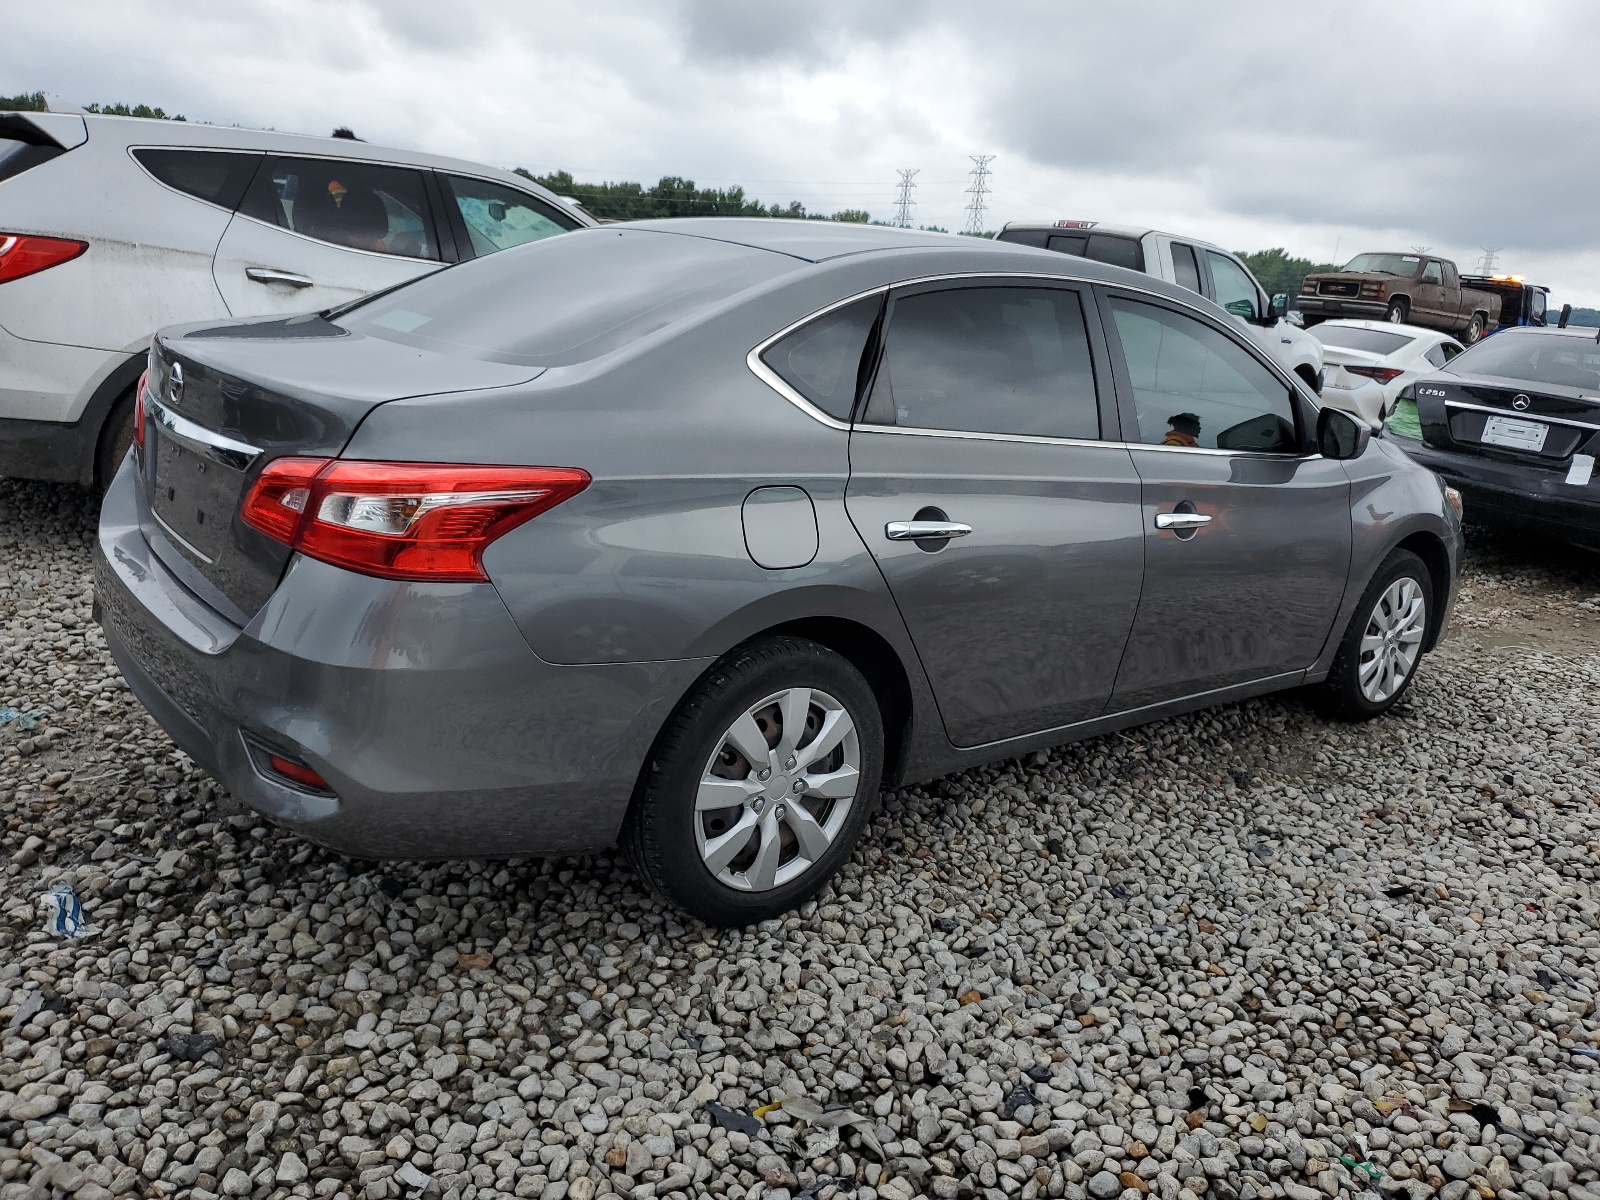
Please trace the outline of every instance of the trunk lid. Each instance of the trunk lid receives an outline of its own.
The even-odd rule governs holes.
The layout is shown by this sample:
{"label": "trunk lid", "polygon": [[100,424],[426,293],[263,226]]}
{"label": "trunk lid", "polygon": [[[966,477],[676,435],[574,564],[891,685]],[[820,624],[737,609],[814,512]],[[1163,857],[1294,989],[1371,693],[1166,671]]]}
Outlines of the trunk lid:
{"label": "trunk lid", "polygon": [[[1421,379],[1413,386],[1423,441],[1440,449],[1471,452],[1494,458],[1559,469],[1581,448],[1593,452],[1600,439],[1600,401],[1585,395],[1583,389],[1469,376],[1436,376]],[[1519,428],[1528,430],[1520,445],[1505,443],[1519,441]]]}
{"label": "trunk lid", "polygon": [[145,401],[145,447],[141,459],[141,521],[155,553],[199,596],[240,625],[246,623],[273,593],[292,551],[243,523],[238,512],[246,490],[266,464],[282,456],[336,457],[372,408],[393,399],[515,385],[537,376],[541,369],[444,354],[356,334],[313,314],[228,325],[180,328],[156,335]]}

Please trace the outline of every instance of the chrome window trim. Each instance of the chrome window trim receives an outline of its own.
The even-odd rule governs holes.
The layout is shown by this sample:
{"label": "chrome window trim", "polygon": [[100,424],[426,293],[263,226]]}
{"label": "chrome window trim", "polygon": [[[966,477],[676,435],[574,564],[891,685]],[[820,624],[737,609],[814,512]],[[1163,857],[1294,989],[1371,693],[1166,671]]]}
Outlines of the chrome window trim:
{"label": "chrome window trim", "polygon": [[1600,423],[1587,422],[1530,412],[1521,412],[1447,399],[1443,402],[1447,408],[1456,408],[1516,419],[1533,420],[1592,430],[1600,430]]}
{"label": "chrome window trim", "polygon": [[240,471],[246,470],[261,453],[261,449],[207,429],[173,411],[152,396],[147,389],[144,404],[154,420],[176,441],[198,454],[221,465]]}
{"label": "chrome window trim", "polygon": [[[1303,390],[1303,381],[1292,377],[1211,314],[1187,301],[1134,285],[1040,272],[983,271],[930,275],[879,285],[826,305],[797,320],[760,342],[747,354],[746,361],[751,372],[797,408],[825,426],[848,433],[855,428],[865,432],[1024,443],[1135,448],[1208,455],[1231,455],[1245,454],[1305,462],[1322,457],[1319,452],[1301,454],[1248,450],[1228,450],[1198,447],[1180,447],[1100,439],[1073,439],[1026,435],[1006,435],[976,431],[925,429],[839,421],[808,402],[761,359],[763,352],[789,334],[832,311],[871,296],[920,285],[974,279],[1032,279],[1080,287],[1104,286],[1151,297],[1202,317],[1249,352],[1255,360],[1268,368],[1293,392]],[[1323,407],[1313,395],[1309,398],[1317,412]]]}

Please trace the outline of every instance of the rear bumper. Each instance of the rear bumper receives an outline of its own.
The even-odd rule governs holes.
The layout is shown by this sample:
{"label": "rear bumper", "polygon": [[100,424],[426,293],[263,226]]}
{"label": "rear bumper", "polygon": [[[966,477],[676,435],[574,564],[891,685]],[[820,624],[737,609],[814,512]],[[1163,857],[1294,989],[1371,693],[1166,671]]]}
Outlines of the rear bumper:
{"label": "rear bumper", "polygon": [[[108,407],[125,385],[118,370],[128,363],[129,355],[88,348],[33,341],[17,337],[0,327],[0,476],[56,482],[93,482],[95,449]],[[110,394],[102,395],[108,382],[112,385]]]}
{"label": "rear bumper", "polygon": [[[166,568],[139,528],[134,473],[126,464],[105,496],[95,555],[96,585],[107,641],[131,688],[178,745],[214,774],[236,799],[275,822],[339,852],[378,858],[495,857],[582,852],[613,844],[652,739],[680,696],[709,663],[698,661],[571,667],[549,665],[533,655],[492,586],[485,584],[422,585],[373,579],[298,558],[268,604],[241,630],[198,599]],[[307,763],[331,785],[331,794],[305,791],[261,772],[248,751],[246,739]]]}
{"label": "rear bumper", "polygon": [[1503,462],[1438,449],[1420,441],[1388,434],[1390,438],[1416,462],[1431,469],[1463,493],[1466,519],[1484,515],[1537,528],[1561,538],[1600,545],[1600,477],[1581,487],[1565,484],[1563,471]]}

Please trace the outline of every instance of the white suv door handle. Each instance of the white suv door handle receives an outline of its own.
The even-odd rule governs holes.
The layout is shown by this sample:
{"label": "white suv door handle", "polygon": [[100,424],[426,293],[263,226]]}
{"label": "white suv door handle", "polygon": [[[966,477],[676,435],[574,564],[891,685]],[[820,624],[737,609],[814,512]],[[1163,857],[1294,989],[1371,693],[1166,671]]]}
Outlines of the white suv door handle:
{"label": "white suv door handle", "polygon": [[971,526],[953,521],[889,521],[884,528],[888,540],[941,540],[965,536],[973,531]]}
{"label": "white suv door handle", "polygon": [[1160,513],[1155,516],[1155,526],[1159,529],[1197,529],[1210,523],[1213,518],[1209,515],[1194,513],[1172,512],[1174,513]]}
{"label": "white suv door handle", "polygon": [[307,276],[273,268],[251,267],[246,269],[245,274],[252,281],[264,284],[283,284],[296,288],[304,288],[313,286],[314,280]]}

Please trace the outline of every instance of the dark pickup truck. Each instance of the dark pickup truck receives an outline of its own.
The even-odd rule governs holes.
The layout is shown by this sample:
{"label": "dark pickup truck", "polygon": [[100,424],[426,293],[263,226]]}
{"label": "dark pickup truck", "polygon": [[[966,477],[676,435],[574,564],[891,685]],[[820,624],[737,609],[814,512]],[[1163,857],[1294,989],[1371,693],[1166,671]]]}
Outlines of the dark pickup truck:
{"label": "dark pickup truck", "polygon": [[1456,333],[1470,346],[1498,324],[1502,302],[1500,295],[1464,286],[1455,262],[1423,254],[1370,252],[1357,255],[1340,271],[1305,276],[1296,302],[1307,327],[1331,318],[1381,319]]}

